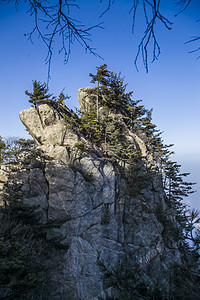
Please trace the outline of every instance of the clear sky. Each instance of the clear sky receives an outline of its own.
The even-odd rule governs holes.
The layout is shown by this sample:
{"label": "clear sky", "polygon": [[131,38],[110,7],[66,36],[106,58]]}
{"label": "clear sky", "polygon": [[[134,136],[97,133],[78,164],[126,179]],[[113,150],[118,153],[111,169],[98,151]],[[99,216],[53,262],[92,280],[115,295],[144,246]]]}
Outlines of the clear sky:
{"label": "clear sky", "polygon": [[[74,43],[68,64],[63,65],[63,56],[58,54],[58,48],[56,43],[51,68],[51,79],[49,85],[50,92],[57,96],[63,88],[72,97],[65,103],[71,108],[78,107],[77,93],[79,88],[91,86],[89,72],[94,73],[97,66],[106,63],[109,70],[116,72],[121,71],[128,85],[127,89],[134,91],[133,99],[143,99],[143,104],[149,109],[153,108],[153,121],[163,133],[163,138],[166,144],[174,144],[175,155],[174,159],[182,165],[182,170],[191,173],[189,180],[199,183],[195,186],[198,191],[191,198],[191,205],[200,209],[200,140],[199,136],[200,128],[200,60],[195,59],[200,53],[187,54],[187,53],[200,45],[184,44],[191,36],[200,35],[200,22],[194,22],[200,18],[200,5],[199,0],[192,0],[191,6],[178,17],[174,18],[175,8],[173,0],[167,1],[163,0],[163,14],[170,18],[174,24],[172,30],[168,31],[164,29],[161,23],[157,23],[156,30],[161,49],[161,54],[158,60],[149,66],[149,73],[147,74],[139,60],[139,73],[134,66],[134,60],[137,50],[137,45],[144,27],[141,13],[136,20],[136,26],[134,36],[132,32],[132,16],[129,12],[133,2],[132,0],[115,0],[110,10],[99,20],[99,16],[106,7],[108,1],[91,0],[75,1],[80,6],[79,10],[74,8],[72,11],[78,19],[88,26],[102,22],[105,29],[96,29],[92,32],[91,45],[96,48],[97,53],[105,59],[102,60],[84,52],[86,51],[78,44]],[[25,6],[19,6],[17,13],[12,2],[10,4],[0,1],[0,39],[1,43],[0,52],[0,135],[4,137],[11,136],[29,137],[20,121],[18,115],[19,111],[29,107],[28,98],[25,94],[24,90],[32,91],[32,80],[37,80],[43,82],[47,81],[47,67],[44,63],[47,51],[41,40],[35,35],[32,45],[24,35],[32,30],[34,23],[33,17],[27,16]]]}

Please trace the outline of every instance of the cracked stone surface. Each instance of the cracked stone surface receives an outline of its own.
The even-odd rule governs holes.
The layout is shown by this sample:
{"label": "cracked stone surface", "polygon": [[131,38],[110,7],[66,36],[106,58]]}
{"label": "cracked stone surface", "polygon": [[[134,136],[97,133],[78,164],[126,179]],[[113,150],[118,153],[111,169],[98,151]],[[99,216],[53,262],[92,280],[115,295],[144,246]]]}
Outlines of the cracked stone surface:
{"label": "cracked stone surface", "polygon": [[[171,251],[167,246],[163,238],[164,227],[159,221],[156,215],[156,210],[159,205],[166,209],[165,196],[159,175],[154,175],[149,185],[144,187],[137,196],[127,194],[127,184],[111,162],[92,153],[81,155],[75,150],[74,145],[80,138],[66,127],[63,118],[51,107],[46,104],[38,107],[40,118],[35,107],[20,112],[20,118],[30,133],[38,142],[46,158],[40,165],[32,162],[18,171],[23,181],[23,187],[24,201],[32,205],[39,204],[43,215],[43,221],[53,224],[48,230],[46,238],[50,240],[59,239],[61,244],[66,246],[66,251],[60,253],[60,264],[52,273],[52,285],[51,290],[47,296],[51,299],[90,300],[105,295],[105,291],[109,291],[100,263],[104,264],[108,268],[115,268],[124,257],[129,257],[129,265],[134,267],[135,263],[143,270],[151,268],[154,279],[159,281],[166,280],[167,272],[167,266],[173,261],[179,261],[179,255],[176,243],[172,241],[173,245]],[[79,93],[80,106],[84,107],[81,99],[85,98],[88,105],[87,90],[81,89]],[[140,143],[144,153],[148,153],[140,139],[132,135],[136,143]],[[4,174],[1,172],[2,181],[5,180]],[[157,274],[154,270],[161,270]]]}

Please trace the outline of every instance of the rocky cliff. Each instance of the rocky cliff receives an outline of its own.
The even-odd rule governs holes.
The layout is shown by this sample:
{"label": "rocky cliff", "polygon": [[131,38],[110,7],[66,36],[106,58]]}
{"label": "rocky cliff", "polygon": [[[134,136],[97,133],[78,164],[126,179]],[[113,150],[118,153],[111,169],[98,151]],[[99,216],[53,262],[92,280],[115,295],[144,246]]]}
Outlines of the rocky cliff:
{"label": "rocky cliff", "polygon": [[[44,299],[76,300],[81,299],[89,300],[94,299],[103,299],[116,293],[116,283],[111,282],[106,274],[116,272],[120,269],[121,275],[131,270],[142,276],[147,281],[149,285],[153,282],[161,286],[169,287],[169,267],[175,262],[179,262],[178,242],[170,234],[166,235],[166,228],[159,213],[168,209],[160,175],[155,171],[146,178],[137,192],[133,192],[135,182],[131,182],[124,176],[122,168],[103,153],[81,134],[77,134],[68,124],[65,115],[70,115],[71,111],[64,107],[59,110],[51,105],[44,104],[37,107],[33,107],[20,112],[20,119],[34,139],[38,142],[39,146],[43,153],[42,158],[29,159],[18,169],[18,176],[23,182],[22,190],[24,202],[30,205],[40,205],[43,223],[51,224],[47,230],[46,239],[51,240],[58,240],[65,250],[60,251],[58,267],[51,271],[51,289],[44,291]],[[132,134],[131,138],[135,148],[139,147],[148,164],[155,170],[153,163],[144,143],[136,134]],[[79,94],[80,106],[83,110],[85,99],[90,98],[86,89],[80,89]],[[81,152],[76,145],[83,140],[88,151]]]}

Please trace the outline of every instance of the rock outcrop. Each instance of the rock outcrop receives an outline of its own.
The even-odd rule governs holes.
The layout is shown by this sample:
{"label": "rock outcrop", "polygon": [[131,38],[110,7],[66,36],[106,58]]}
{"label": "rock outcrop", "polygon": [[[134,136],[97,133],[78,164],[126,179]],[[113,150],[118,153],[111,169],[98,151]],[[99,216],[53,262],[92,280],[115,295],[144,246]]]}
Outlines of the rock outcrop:
{"label": "rock outcrop", "polygon": [[[60,252],[58,268],[52,271],[52,278],[51,291],[46,291],[46,299],[73,300],[83,299],[88,300],[102,298],[106,299],[106,294],[111,295],[116,291],[105,277],[105,270],[116,270],[123,261],[128,261],[124,268],[138,269],[147,278],[152,279],[160,284],[167,284],[169,277],[168,267],[174,262],[179,260],[179,254],[176,241],[171,237],[165,235],[166,228],[157,212],[168,209],[160,176],[155,171],[137,194],[132,193],[129,185],[119,168],[95,149],[81,154],[75,145],[82,138],[66,126],[65,118],[52,106],[45,104],[37,108],[33,107],[20,112],[20,119],[33,137],[38,143],[44,154],[43,159],[27,160],[25,165],[18,170],[18,175],[23,181],[22,191],[24,201],[31,205],[40,205],[44,223],[53,224],[48,230],[46,238],[50,240],[58,240],[65,250]],[[81,89],[79,96],[80,107],[84,107],[82,101],[88,92]],[[135,136],[135,142],[139,147],[143,147],[143,152],[147,153],[145,146],[139,137]],[[85,143],[91,144],[85,138]]]}

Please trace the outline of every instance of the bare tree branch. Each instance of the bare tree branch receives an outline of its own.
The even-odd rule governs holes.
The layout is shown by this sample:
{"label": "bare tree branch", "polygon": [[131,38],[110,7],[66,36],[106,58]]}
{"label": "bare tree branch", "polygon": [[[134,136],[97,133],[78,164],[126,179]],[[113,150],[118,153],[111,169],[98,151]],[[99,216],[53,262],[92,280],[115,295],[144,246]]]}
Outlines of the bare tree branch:
{"label": "bare tree branch", "polygon": [[[174,16],[177,16],[188,8],[189,5],[191,4],[192,0],[179,0],[177,3],[178,6],[180,7],[178,13]],[[196,37],[191,37],[190,40],[185,43],[185,44],[192,43],[199,41],[200,41],[200,36],[194,36]],[[192,53],[200,51],[200,47],[197,47],[197,48],[191,51],[188,52],[191,53]],[[200,58],[200,54],[197,58],[198,59]],[[199,21],[200,20],[196,21],[199,22]]]}
{"label": "bare tree branch", "polygon": [[[136,23],[136,16],[137,18],[139,8],[143,8],[143,13],[146,24],[146,28],[140,42],[139,43],[137,51],[134,62],[136,68],[138,71],[138,62],[140,55],[143,63],[147,73],[149,68],[149,54],[152,53],[151,63],[157,60],[161,52],[161,48],[160,48],[156,32],[156,28],[158,21],[162,23],[164,27],[168,30],[172,29],[173,23],[160,12],[160,6],[161,0],[133,0],[133,4],[129,12],[132,13],[133,22],[132,25],[132,32],[133,34],[135,29]],[[192,0],[180,0],[175,2],[178,8],[178,13],[174,16],[177,16],[187,9],[190,4],[191,4]],[[110,10],[111,6],[114,2],[114,0],[107,0],[108,4],[107,9],[103,12],[101,16]],[[190,43],[195,41],[200,40],[200,37],[195,37],[185,43]],[[200,50],[200,46],[199,48],[189,52],[190,53],[196,52]],[[101,3],[104,0],[100,0]]]}
{"label": "bare tree branch", "polygon": [[[110,10],[112,4],[114,4],[115,0],[108,0],[108,5],[106,9],[106,10],[103,11],[100,16],[101,17],[107,12]],[[100,3],[104,2],[102,1],[104,0],[100,0]]]}
{"label": "bare tree branch", "polygon": [[[200,41],[200,36],[194,36],[196,37],[191,37],[191,39],[184,44],[186,44],[195,42]],[[200,45],[199,47],[193,50],[189,51],[189,53],[194,53],[200,51]],[[200,54],[197,58],[198,60],[200,58]]]}
{"label": "bare tree branch", "polygon": [[[179,0],[177,3],[177,4],[180,8],[178,12],[175,16],[177,16],[188,8],[189,5],[191,4],[192,0]],[[185,44],[192,43],[199,41],[200,41],[200,36],[194,36],[196,37],[191,37],[190,40],[185,43]],[[188,52],[191,53],[192,53],[200,51],[200,47],[197,48],[191,51]],[[200,58],[200,54],[197,58],[198,59]],[[196,21],[199,22],[199,20]]]}
{"label": "bare tree branch", "polygon": [[[48,75],[47,82],[49,82],[51,65],[55,40],[60,44],[59,53],[63,53],[64,57],[64,63],[68,62],[71,52],[71,46],[77,41],[83,48],[84,46],[85,51],[98,57],[103,58],[97,54],[96,49],[91,47],[90,43],[91,31],[96,28],[102,28],[102,22],[96,25],[89,27],[85,27],[81,22],[70,17],[70,12],[71,8],[75,8],[79,9],[78,5],[75,2],[75,0],[56,0],[53,5],[51,1],[33,0],[23,1],[28,4],[28,9],[27,13],[34,17],[34,21],[35,25],[32,31],[26,34],[25,34],[32,43],[33,41],[33,36],[37,33],[39,38],[40,38],[46,46],[48,50],[45,62],[48,66]],[[16,7],[20,2],[16,0],[15,3]]]}
{"label": "bare tree branch", "polygon": [[[48,49],[45,61],[48,66],[48,82],[50,78],[50,72],[51,64],[55,42],[59,45],[59,53],[62,53],[64,57],[64,63],[68,62],[71,52],[71,48],[74,43],[77,42],[88,52],[98,57],[103,58],[97,54],[96,49],[91,47],[91,32],[93,29],[102,28],[102,22],[90,27],[87,27],[78,20],[71,17],[71,9],[79,9],[79,7],[76,3],[76,0],[24,0],[0,0],[9,3],[14,1],[16,8],[23,2],[29,7],[27,13],[34,17],[34,29],[26,35],[31,42],[33,41],[33,37],[36,33]],[[146,23],[144,32],[138,45],[137,51],[134,62],[136,68],[138,71],[138,61],[140,57],[147,73],[149,69],[149,61],[153,62],[158,59],[161,52],[156,30],[160,24],[169,31],[172,27],[172,22],[161,13],[160,5],[163,0],[133,0],[133,4],[131,10],[133,22],[132,25],[133,34],[136,26],[136,18],[138,14],[138,10],[142,9],[145,22]],[[192,0],[174,0],[178,8],[177,16],[187,9],[192,2]],[[101,13],[100,17],[101,17],[110,10],[115,1],[116,0],[105,0],[107,4],[106,9]],[[200,36],[194,36],[186,43],[193,43],[200,40]],[[200,47],[198,47],[188,53],[191,53],[200,51]],[[98,0],[102,4],[104,0]]]}
{"label": "bare tree branch", "polygon": [[[148,63],[149,57],[148,59],[149,48],[152,44],[152,62],[158,59],[159,55],[160,55],[161,51],[156,35],[155,31],[156,21],[160,21],[164,25],[165,29],[166,27],[169,31],[172,27],[172,22],[162,15],[159,9],[160,9],[160,0],[142,0],[142,3],[143,11],[146,23],[146,28],[143,36],[138,46],[138,50],[135,59],[134,63],[137,70],[138,70],[138,66],[137,65],[140,54],[142,57],[143,64],[146,70],[147,73],[148,71]],[[135,27],[136,13],[137,9],[140,3],[140,0],[134,0],[134,4],[131,10],[132,12],[133,10],[133,25],[132,30],[133,32]]]}
{"label": "bare tree branch", "polygon": [[178,7],[179,5],[179,10],[177,14],[174,15],[177,16],[183,12],[185,9],[186,11],[186,8],[190,5],[191,1],[192,0],[180,0],[176,3]]}

